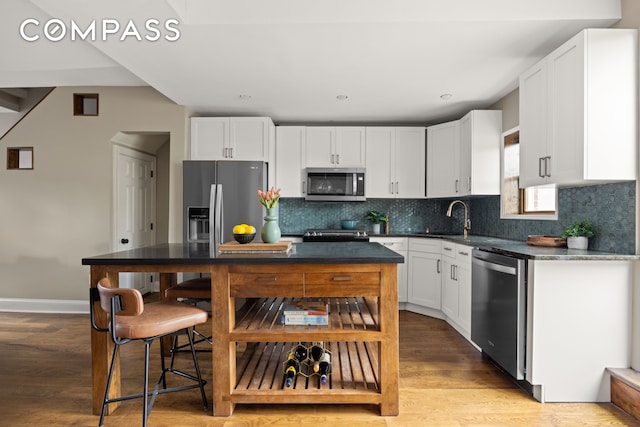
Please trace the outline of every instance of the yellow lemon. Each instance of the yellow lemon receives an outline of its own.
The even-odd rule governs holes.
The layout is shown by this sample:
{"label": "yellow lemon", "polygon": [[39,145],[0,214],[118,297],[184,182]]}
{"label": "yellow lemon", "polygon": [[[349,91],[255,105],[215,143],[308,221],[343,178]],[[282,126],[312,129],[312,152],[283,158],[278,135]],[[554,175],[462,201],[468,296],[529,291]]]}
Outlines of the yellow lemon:
{"label": "yellow lemon", "polygon": [[252,225],[247,225],[246,229],[246,233],[248,234],[252,234],[256,233],[256,231],[255,227],[251,226]]}
{"label": "yellow lemon", "polygon": [[236,234],[245,234],[246,232],[246,228],[244,225],[240,224],[233,227],[233,233]]}

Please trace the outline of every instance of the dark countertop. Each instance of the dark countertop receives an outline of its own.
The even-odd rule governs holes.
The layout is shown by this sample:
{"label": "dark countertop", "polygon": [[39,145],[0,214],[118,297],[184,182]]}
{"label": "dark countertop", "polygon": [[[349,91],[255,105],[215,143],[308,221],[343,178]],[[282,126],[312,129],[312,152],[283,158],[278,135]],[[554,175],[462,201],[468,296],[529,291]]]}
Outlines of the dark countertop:
{"label": "dark countertop", "polygon": [[481,249],[527,259],[540,260],[623,260],[627,261],[640,259],[639,255],[615,253],[591,250],[583,250],[569,249],[565,247],[546,247],[529,245],[525,242],[493,237],[470,235],[466,239],[461,235],[414,233],[408,233],[404,234],[372,235],[370,237],[407,237],[438,238],[457,243]]}
{"label": "dark countertop", "polygon": [[161,265],[182,264],[186,265],[207,264],[391,264],[404,263],[404,257],[378,243],[346,242],[339,243],[294,243],[292,249],[287,253],[220,254],[210,250],[209,243],[187,244],[178,243],[157,245],[83,258],[82,265]]}

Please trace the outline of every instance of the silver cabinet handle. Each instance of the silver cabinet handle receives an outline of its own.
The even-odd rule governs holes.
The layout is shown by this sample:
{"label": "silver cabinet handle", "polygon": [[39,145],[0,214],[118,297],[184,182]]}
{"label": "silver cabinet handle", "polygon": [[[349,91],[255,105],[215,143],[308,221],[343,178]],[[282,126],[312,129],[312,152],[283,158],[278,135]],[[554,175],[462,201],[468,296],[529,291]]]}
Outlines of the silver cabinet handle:
{"label": "silver cabinet handle", "polygon": [[441,272],[441,261],[439,258],[437,261],[437,266],[436,264],[437,269],[437,273],[440,274]]}
{"label": "silver cabinet handle", "polygon": [[233,147],[232,147],[230,148],[229,149],[229,158],[233,158]]}
{"label": "silver cabinet handle", "polygon": [[306,194],[306,181],[303,180],[302,183],[302,194]]}
{"label": "silver cabinet handle", "polygon": [[547,177],[551,177],[550,171],[551,163],[551,156],[547,156],[546,158],[545,156],[545,176]]}
{"label": "silver cabinet handle", "polygon": [[223,158],[227,158],[227,152],[228,148],[224,147],[226,148],[223,148]]}
{"label": "silver cabinet handle", "polygon": [[468,191],[471,191],[471,176],[469,176],[468,179]]}
{"label": "silver cabinet handle", "polygon": [[340,162],[340,155],[338,154],[335,155],[336,159],[336,164],[339,164]]}
{"label": "silver cabinet handle", "polygon": [[458,193],[459,191],[459,181],[457,178],[455,181],[455,193]]}
{"label": "silver cabinet handle", "polygon": [[335,158],[334,154],[331,154],[330,157],[330,163],[333,164],[335,163]]}
{"label": "silver cabinet handle", "polygon": [[398,194],[399,194],[399,184],[396,180],[395,187],[395,193]]}
{"label": "silver cabinet handle", "polygon": [[544,177],[545,175],[544,173],[543,175],[542,167],[543,161],[546,164],[545,158],[544,157],[540,157],[539,160],[539,177]]}
{"label": "silver cabinet handle", "polygon": [[394,186],[393,182],[390,182],[390,194],[394,194]]}

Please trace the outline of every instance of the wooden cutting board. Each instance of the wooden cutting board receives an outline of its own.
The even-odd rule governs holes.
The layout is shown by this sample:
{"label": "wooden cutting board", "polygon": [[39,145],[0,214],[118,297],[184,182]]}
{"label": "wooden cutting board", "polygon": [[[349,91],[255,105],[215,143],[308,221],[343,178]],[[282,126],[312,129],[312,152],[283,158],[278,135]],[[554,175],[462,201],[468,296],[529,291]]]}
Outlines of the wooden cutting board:
{"label": "wooden cutting board", "polygon": [[562,239],[561,237],[557,236],[532,235],[529,235],[527,239],[527,244],[530,245],[537,246],[560,247],[566,246],[566,239]]}
{"label": "wooden cutting board", "polygon": [[288,241],[283,241],[276,243],[253,242],[244,244],[241,244],[236,241],[230,241],[218,245],[218,251],[222,252],[251,253],[272,252],[270,253],[279,252],[288,252],[292,246],[292,242]]}

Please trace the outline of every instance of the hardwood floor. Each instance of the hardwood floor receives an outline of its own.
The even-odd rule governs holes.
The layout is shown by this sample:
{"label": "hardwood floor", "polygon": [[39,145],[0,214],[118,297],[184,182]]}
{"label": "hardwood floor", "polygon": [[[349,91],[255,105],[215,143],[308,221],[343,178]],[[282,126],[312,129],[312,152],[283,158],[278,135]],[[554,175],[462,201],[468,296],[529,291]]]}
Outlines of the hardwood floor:
{"label": "hardwood floor", "polygon": [[[376,407],[364,405],[238,405],[232,417],[216,418],[204,412],[196,390],[159,396],[149,419],[150,426],[222,426],[226,427],[324,425],[359,427],[394,426],[640,426],[637,421],[611,404],[540,404],[527,395],[480,355],[470,344],[443,321],[403,311],[400,316],[400,415],[396,417],[380,417]],[[91,414],[90,328],[88,315],[0,313],[0,426],[96,426],[99,418]],[[142,374],[142,346],[136,343],[123,346],[122,383],[125,392],[140,390]],[[135,400],[125,403],[104,421],[106,426],[141,426],[141,401]],[[199,353],[205,377],[211,377],[211,359],[208,353]],[[180,355],[185,364],[187,355]],[[211,403],[210,388],[206,389]],[[156,363],[158,351],[153,351]]]}

